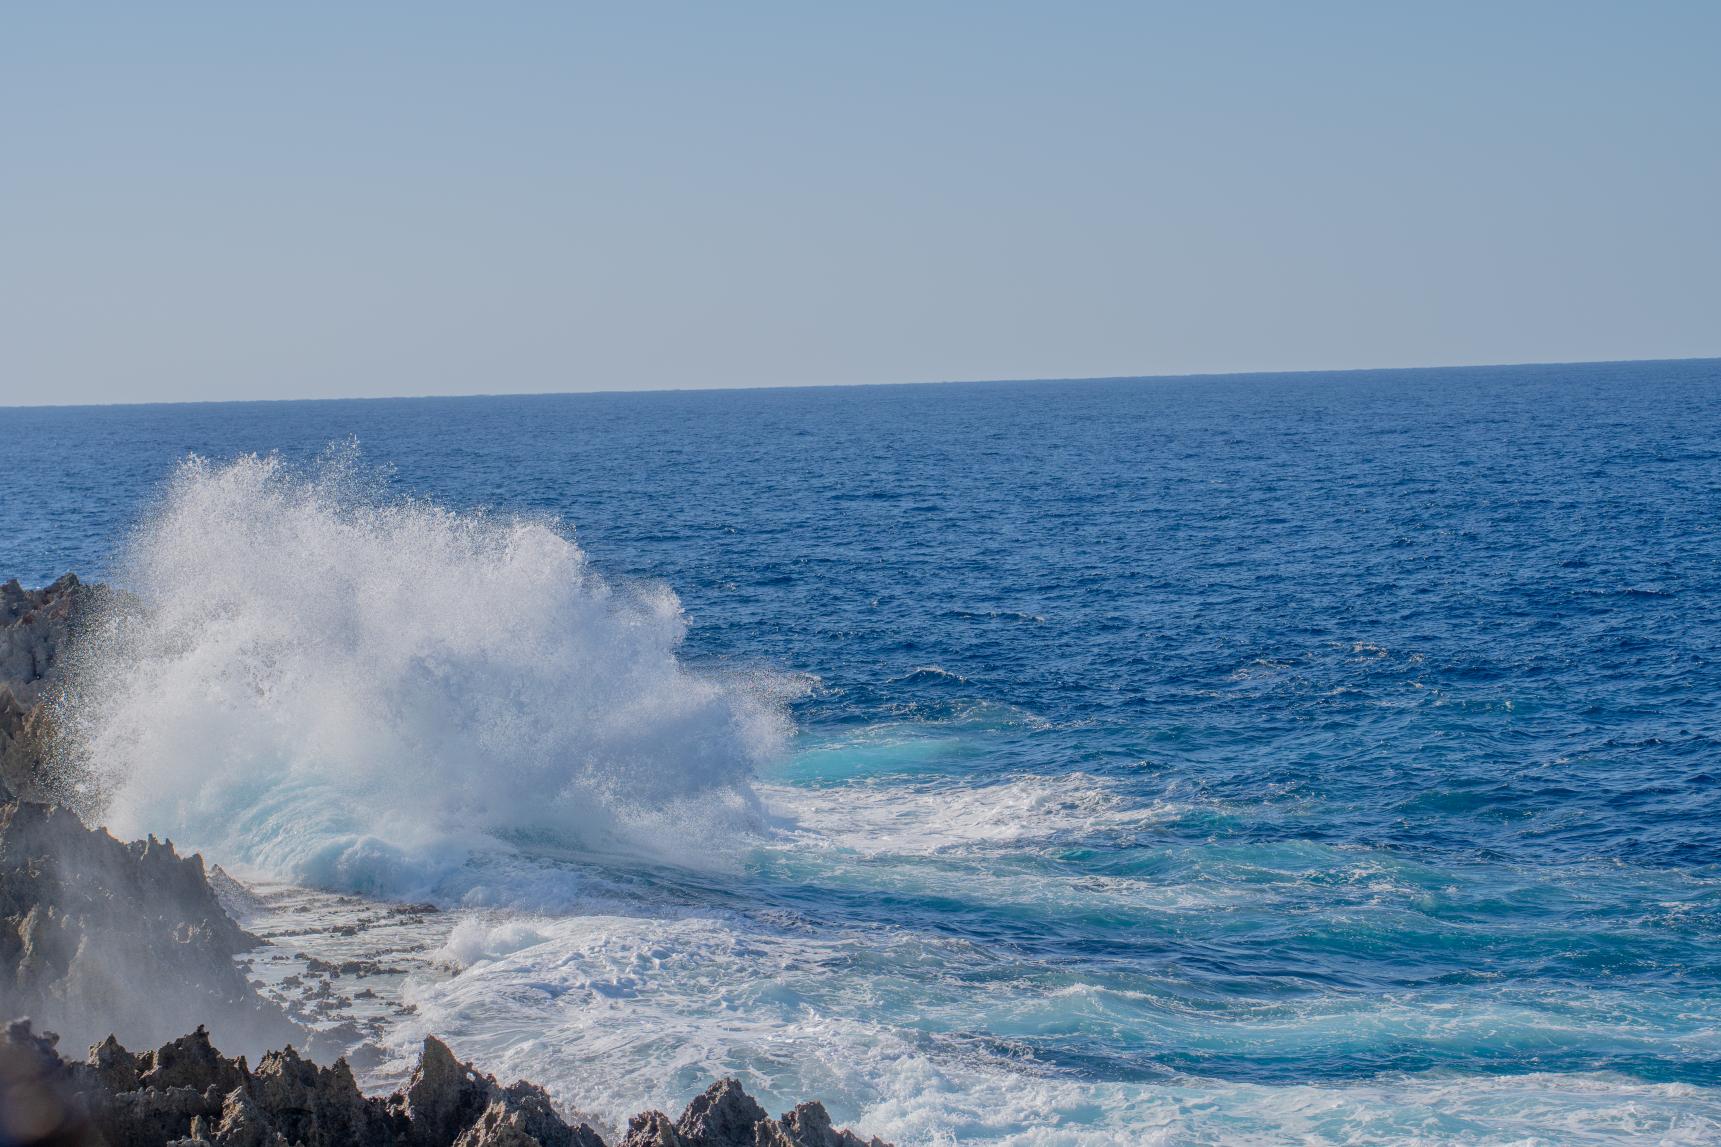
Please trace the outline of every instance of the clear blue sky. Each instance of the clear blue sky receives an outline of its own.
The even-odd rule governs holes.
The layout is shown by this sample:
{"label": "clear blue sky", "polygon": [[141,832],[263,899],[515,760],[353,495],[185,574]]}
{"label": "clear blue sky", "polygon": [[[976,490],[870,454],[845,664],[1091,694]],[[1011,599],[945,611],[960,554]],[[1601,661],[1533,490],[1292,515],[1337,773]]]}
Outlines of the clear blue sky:
{"label": "clear blue sky", "polygon": [[157,4],[9,4],[0,11],[0,403],[504,392],[1109,375],[1721,354],[1721,3],[1251,4]]}

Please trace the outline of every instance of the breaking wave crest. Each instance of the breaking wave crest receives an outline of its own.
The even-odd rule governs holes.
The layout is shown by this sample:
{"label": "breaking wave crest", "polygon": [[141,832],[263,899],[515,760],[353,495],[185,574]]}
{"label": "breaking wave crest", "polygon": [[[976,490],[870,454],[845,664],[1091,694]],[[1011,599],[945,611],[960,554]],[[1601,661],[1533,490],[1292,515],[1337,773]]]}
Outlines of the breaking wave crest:
{"label": "breaking wave crest", "polygon": [[476,852],[532,847],[642,853],[671,862],[705,861],[760,822],[750,778],[756,765],[779,750],[786,731],[784,684],[766,675],[727,680],[690,670],[677,658],[686,625],[678,600],[668,589],[613,585],[594,572],[578,545],[553,521],[453,511],[425,501],[387,497],[349,443],[303,471],[272,455],[216,464],[194,456],[183,463],[128,547],[118,580],[125,586],[87,636],[61,709],[62,767],[117,834],[165,833],[222,859],[320,886],[401,895],[432,894]]}

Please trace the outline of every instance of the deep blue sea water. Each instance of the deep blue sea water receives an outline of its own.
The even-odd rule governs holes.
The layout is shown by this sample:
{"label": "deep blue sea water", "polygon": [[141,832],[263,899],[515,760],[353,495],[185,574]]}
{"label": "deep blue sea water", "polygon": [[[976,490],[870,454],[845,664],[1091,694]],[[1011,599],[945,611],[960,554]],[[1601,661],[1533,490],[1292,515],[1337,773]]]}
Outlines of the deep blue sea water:
{"label": "deep blue sea water", "polygon": [[[618,585],[667,585],[686,611],[685,663],[714,678],[799,674],[792,740],[757,768],[771,831],[720,870],[575,857],[564,871],[591,899],[545,897],[561,869],[534,860],[518,920],[476,923],[459,941],[471,970],[425,991],[420,1012],[465,1051],[613,1105],[684,1098],[715,1070],[735,1071],[774,1101],[824,1094],[840,1116],[900,1142],[1717,1142],[1721,1130],[1721,360],[1244,377],[563,396],[0,410],[0,575],[110,577],[129,531],[158,509],[180,459],[275,451],[299,463],[354,435],[368,463],[389,465],[388,496],[565,522],[594,567]],[[207,544],[246,546],[243,528]]]}

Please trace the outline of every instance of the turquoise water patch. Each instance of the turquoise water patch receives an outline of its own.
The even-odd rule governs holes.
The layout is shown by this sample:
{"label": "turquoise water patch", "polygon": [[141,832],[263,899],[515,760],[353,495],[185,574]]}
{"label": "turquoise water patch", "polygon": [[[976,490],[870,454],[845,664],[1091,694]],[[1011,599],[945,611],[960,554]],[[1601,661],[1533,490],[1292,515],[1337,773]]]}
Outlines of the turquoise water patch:
{"label": "turquoise water patch", "polygon": [[862,778],[912,777],[928,774],[960,774],[968,762],[985,752],[983,747],[956,735],[895,729],[837,738],[801,737],[787,757],[760,770],[764,779],[800,785],[835,785]]}

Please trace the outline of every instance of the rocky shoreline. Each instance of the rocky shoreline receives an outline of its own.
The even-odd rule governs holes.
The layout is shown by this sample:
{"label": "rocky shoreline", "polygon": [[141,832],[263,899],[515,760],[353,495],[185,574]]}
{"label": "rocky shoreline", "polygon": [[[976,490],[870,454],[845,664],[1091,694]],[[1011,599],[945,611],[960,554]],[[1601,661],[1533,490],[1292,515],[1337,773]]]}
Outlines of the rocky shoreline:
{"label": "rocky shoreline", "polygon": [[[605,1139],[587,1123],[565,1121],[543,1089],[522,1081],[505,1087],[429,1037],[408,1085],[385,1097],[364,1095],[346,1057],[362,1033],[315,1030],[263,995],[245,975],[247,956],[266,944],[237,925],[224,907],[200,856],[180,857],[170,841],[121,842],[56,803],[51,772],[52,697],[65,672],[65,651],[103,593],[68,574],[45,589],[26,590],[16,580],[0,585],[0,1020],[15,1017],[0,1043],[0,1144],[104,1144],[131,1147],[604,1147]],[[834,1128],[822,1105],[806,1102],[774,1120],[730,1078],[715,1083],[676,1119],[655,1110],[632,1117],[619,1147],[886,1147]],[[62,1058],[57,1034],[91,1049],[83,1060]],[[133,1054],[125,1044],[156,1049]]]}
{"label": "rocky shoreline", "polygon": [[[0,1045],[0,1142],[125,1147],[606,1147],[592,1126],[565,1122],[544,1090],[525,1081],[506,1086],[455,1057],[442,1042],[428,1037],[409,1085],[386,1097],[364,1096],[344,1059],[322,1068],[288,1048],[266,1053],[253,1070],[244,1057],[228,1058],[214,1048],[205,1028],[137,1056],[109,1036],[77,1064],[62,1060],[52,1034],[37,1035],[26,1020],[11,1023]],[[657,1110],[634,1115],[618,1147],[885,1147],[834,1128],[822,1105],[810,1101],[773,1120],[733,1079],[724,1079],[693,1100],[677,1120]]]}

